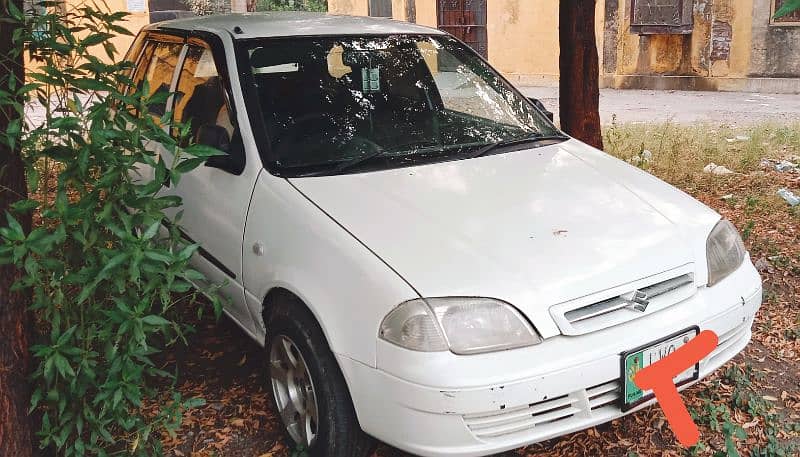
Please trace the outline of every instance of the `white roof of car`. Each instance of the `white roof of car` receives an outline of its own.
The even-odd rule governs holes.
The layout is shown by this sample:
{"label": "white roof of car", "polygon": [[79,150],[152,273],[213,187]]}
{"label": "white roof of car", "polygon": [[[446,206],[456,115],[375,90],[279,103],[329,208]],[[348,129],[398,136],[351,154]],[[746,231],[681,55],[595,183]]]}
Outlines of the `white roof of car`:
{"label": "white roof of car", "polygon": [[160,22],[147,27],[152,30],[165,29],[198,30],[220,33],[228,32],[236,39],[271,37],[315,36],[362,35],[425,34],[444,34],[439,30],[406,22],[396,21],[391,19],[306,12],[269,12],[202,16]]}

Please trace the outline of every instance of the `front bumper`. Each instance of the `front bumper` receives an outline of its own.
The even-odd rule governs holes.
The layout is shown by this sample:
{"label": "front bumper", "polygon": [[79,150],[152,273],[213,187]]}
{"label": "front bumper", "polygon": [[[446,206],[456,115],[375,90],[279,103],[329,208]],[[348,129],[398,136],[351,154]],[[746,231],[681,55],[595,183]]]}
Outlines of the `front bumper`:
{"label": "front bumper", "polygon": [[[483,456],[520,447],[587,428],[623,416],[619,406],[620,353],[693,325],[699,325],[701,330],[713,330],[719,337],[719,347],[700,363],[700,378],[705,377],[740,352],[749,343],[754,316],[761,303],[761,281],[751,263],[747,260],[742,267],[714,288],[703,288],[691,298],[662,312],[602,331],[576,337],[556,336],[535,347],[484,355],[461,357],[446,353],[424,354],[403,350],[382,341],[378,342],[379,368],[375,369],[345,357],[337,357],[348,383],[361,426],[369,434],[400,449],[424,456]],[[653,399],[630,412],[656,403]],[[396,367],[391,374],[381,366]]]}

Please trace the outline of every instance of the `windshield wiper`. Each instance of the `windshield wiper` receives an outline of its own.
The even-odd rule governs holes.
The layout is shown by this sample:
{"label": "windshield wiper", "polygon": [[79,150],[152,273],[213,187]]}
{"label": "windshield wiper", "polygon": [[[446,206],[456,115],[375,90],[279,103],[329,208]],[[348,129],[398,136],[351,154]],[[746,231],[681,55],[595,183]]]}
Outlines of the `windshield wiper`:
{"label": "windshield wiper", "polygon": [[[398,155],[405,155],[409,152],[399,153],[396,149],[386,150],[382,148],[379,148],[362,156],[341,162],[340,164],[333,168],[332,172],[335,174],[341,173],[355,168],[362,164],[374,159],[383,157],[390,153]],[[428,148],[417,149],[414,151],[418,152],[430,149]],[[440,149],[441,147],[437,146],[433,146],[434,149]]]}
{"label": "windshield wiper", "polygon": [[545,141],[564,141],[569,139],[569,137],[562,135],[543,135],[539,134],[533,136],[502,141],[488,144],[476,150],[467,157],[471,159],[484,156],[500,148],[513,146],[530,143],[537,143]]}
{"label": "windshield wiper", "polygon": [[333,168],[332,173],[335,174],[341,173],[355,168],[360,165],[373,159],[381,157],[388,153],[383,149],[376,149],[376,150],[361,156],[348,160],[341,162],[340,164]]}

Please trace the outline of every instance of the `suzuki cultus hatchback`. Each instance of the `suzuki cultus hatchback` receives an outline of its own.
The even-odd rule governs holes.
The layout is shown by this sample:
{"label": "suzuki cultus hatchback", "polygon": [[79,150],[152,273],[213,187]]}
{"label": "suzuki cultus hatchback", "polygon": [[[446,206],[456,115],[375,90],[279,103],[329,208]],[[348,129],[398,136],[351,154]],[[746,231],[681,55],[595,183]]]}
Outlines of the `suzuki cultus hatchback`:
{"label": "suzuki cultus hatchback", "polygon": [[[140,33],[127,57],[136,64],[134,83],[173,94],[154,112],[191,125],[193,140],[225,151],[162,192],[184,198],[182,228],[187,238],[203,245],[193,263],[213,282],[222,284],[231,304],[225,312],[265,349],[266,377],[289,438],[315,456],[356,457],[367,456],[374,438],[422,456],[481,456],[515,448],[606,422],[656,402],[631,381],[632,374],[686,343],[701,330],[713,330],[719,337],[719,348],[674,380],[683,387],[703,378],[741,351],[750,340],[752,320],[761,302],[761,282],[735,228],[715,212],[662,181],[565,135],[552,124],[538,102],[524,97],[470,48],[440,30],[388,20],[305,13],[206,16],[151,25]],[[172,159],[166,148],[151,144],[153,153]],[[153,179],[153,170],[141,168],[141,179]]]}

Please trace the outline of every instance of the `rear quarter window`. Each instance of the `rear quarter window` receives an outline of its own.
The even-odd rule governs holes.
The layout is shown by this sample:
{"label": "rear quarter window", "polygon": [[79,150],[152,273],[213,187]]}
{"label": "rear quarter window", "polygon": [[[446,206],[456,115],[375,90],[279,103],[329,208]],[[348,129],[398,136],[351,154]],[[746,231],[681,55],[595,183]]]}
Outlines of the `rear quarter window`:
{"label": "rear quarter window", "polygon": [[167,98],[183,44],[149,41],[145,46],[133,77],[133,85],[138,90],[142,90],[147,84],[147,89],[142,95],[147,98],[156,97],[156,101],[149,106],[149,112],[159,124],[161,118],[167,111]]}

